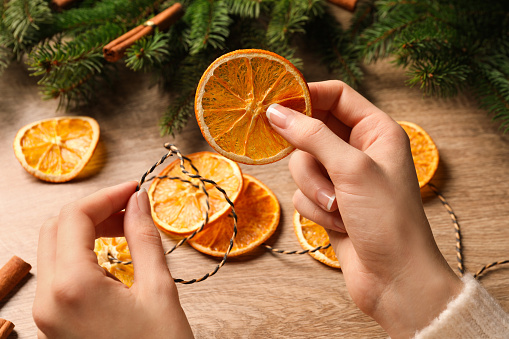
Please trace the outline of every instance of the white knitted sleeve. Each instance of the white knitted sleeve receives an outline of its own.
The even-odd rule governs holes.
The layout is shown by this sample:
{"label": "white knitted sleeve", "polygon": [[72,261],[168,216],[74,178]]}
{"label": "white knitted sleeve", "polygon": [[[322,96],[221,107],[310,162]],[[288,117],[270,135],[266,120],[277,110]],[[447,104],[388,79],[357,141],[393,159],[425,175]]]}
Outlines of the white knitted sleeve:
{"label": "white knitted sleeve", "polygon": [[416,333],[414,339],[443,338],[509,338],[509,315],[505,312],[494,298],[469,274],[463,277],[464,287],[461,293],[453,300],[448,304],[446,309],[436,318],[432,322],[429,326]]}

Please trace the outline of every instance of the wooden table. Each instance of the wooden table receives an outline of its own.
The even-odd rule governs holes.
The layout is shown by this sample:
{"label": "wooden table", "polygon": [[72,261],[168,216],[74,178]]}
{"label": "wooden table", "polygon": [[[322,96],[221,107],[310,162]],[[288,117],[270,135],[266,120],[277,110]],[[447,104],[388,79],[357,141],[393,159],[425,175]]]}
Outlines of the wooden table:
{"label": "wooden table", "polygon": [[[63,205],[106,186],[137,179],[165,153],[164,142],[174,142],[185,154],[210,149],[202,137],[193,119],[177,137],[159,136],[158,122],[170,99],[156,88],[149,88],[150,79],[141,75],[121,71],[115,90],[100,93],[96,102],[89,107],[66,112],[56,111],[57,101],[41,101],[34,78],[29,77],[23,66],[12,65],[0,79],[0,168],[0,266],[13,255],[18,255],[34,266],[29,277],[0,304],[0,317],[11,320],[16,326],[13,338],[33,338],[37,332],[31,313],[37,278],[36,252],[39,229],[44,220],[57,214]],[[262,248],[252,253],[229,261],[216,275],[199,284],[178,286],[182,304],[197,338],[308,338],[312,337],[385,338],[386,334],[375,322],[358,310],[350,298],[340,271],[329,268],[308,256],[287,256],[271,254]],[[468,271],[475,272],[484,264],[509,257],[509,136],[504,136],[483,110],[478,109],[475,101],[466,96],[445,100],[423,97],[419,90],[406,88],[404,71],[394,68],[388,61],[367,67],[362,93],[395,119],[415,122],[425,128],[435,140],[441,155],[440,167],[433,181],[443,192],[457,214],[462,225],[465,263]],[[13,156],[12,143],[18,128],[36,120],[65,114],[86,115],[96,118],[101,127],[101,138],[97,151],[81,176],[69,183],[52,184],[39,181],[27,173]],[[292,227],[292,195],[296,188],[287,169],[288,158],[274,164],[263,166],[242,166],[243,172],[256,176],[274,191],[281,204],[282,216],[278,231],[270,241],[275,247],[285,249],[300,249]],[[447,212],[430,190],[423,190],[424,205],[439,246],[451,266],[456,266],[454,229]],[[218,260],[203,255],[185,245],[166,258],[174,277],[187,279],[200,277],[216,265]],[[489,271],[481,281],[493,296],[500,301],[505,310],[509,310],[509,266]],[[330,76],[307,58],[305,76],[308,81],[323,80]],[[165,246],[169,247],[174,241],[163,235]]]}

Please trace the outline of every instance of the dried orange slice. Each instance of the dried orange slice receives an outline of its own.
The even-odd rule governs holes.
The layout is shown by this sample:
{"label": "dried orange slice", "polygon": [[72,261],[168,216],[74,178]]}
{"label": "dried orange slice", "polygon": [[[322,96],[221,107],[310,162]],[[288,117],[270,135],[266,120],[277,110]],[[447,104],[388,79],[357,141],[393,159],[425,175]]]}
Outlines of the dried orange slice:
{"label": "dried orange slice", "polygon": [[59,117],[35,122],[25,126],[18,131],[13,144],[15,155],[25,170],[34,176],[42,180],[52,182],[66,182],[76,177],[89,161],[98,143],[100,131],[97,121],[89,117],[77,116]]}
{"label": "dried orange slice", "polygon": [[262,164],[274,162],[288,155],[294,148],[278,134],[274,132],[267,119],[265,112],[269,105],[277,103],[311,116],[311,105],[308,87],[301,73],[286,59],[274,53],[259,49],[235,50],[222,56],[210,65],[203,75],[198,86],[195,99],[195,113],[201,131],[208,143],[219,153],[235,161],[248,164]]}
{"label": "dried orange slice", "polygon": [[[151,211],[154,222],[160,229],[171,234],[179,234],[184,235],[192,233],[203,224],[207,210],[206,197],[202,189],[195,187],[200,185],[199,179],[191,179],[181,172],[180,161],[177,159],[166,167],[157,177],[178,177],[191,181],[195,186],[180,180],[165,178],[155,178],[148,192],[151,203]],[[243,183],[242,175],[239,165],[233,161],[224,157],[219,154],[210,152],[197,152],[187,156],[198,170],[200,175],[217,183],[226,193],[231,201],[235,202],[241,192]],[[210,210],[209,215],[209,224],[229,211],[230,206],[225,199],[223,194],[210,183],[206,183],[205,187],[209,195]],[[194,174],[196,172],[186,160],[185,165],[186,170]]]}
{"label": "dried orange slice", "polygon": [[[236,202],[234,207],[238,217],[238,222],[237,226],[238,232],[232,249],[229,255],[231,257],[237,256],[248,252],[260,245],[270,237],[274,232],[279,224],[280,212],[280,205],[274,193],[265,185],[257,179],[249,175],[243,174],[243,191]],[[219,257],[223,257],[228,248],[233,231],[233,219],[228,215],[224,215],[198,234],[193,238],[188,240],[188,243],[197,250],[208,255]]]}
{"label": "dried orange slice", "polygon": [[123,283],[129,287],[132,287],[134,276],[133,264],[123,264],[111,263],[108,258],[108,254],[110,254],[114,257],[122,261],[132,261],[131,256],[125,237],[117,237],[115,238],[99,238],[95,240],[95,244],[94,251],[97,256],[99,265],[119,279]]}
{"label": "dried orange slice", "polygon": [[[323,227],[308,219],[302,216],[295,210],[293,220],[294,228],[297,238],[303,249],[310,250],[320,246],[326,246],[329,242],[329,238],[327,233]],[[340,268],[339,262],[331,246],[330,248],[320,250],[313,252],[309,252],[310,255],[317,260],[329,266],[336,268]]]}
{"label": "dried orange slice", "polygon": [[416,170],[420,188],[424,187],[433,177],[438,167],[439,159],[439,155],[437,147],[431,138],[422,127],[410,122],[402,121],[397,122],[401,125],[409,137],[411,146],[411,150],[414,163]]}

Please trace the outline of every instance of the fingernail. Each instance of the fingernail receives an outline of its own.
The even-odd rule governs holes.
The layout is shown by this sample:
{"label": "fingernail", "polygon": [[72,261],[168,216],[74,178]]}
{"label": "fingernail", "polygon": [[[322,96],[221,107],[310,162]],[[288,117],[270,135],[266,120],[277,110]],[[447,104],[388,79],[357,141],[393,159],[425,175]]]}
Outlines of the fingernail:
{"label": "fingernail", "polygon": [[150,214],[150,203],[147,192],[145,188],[142,188],[138,191],[137,196],[138,206],[141,211],[147,214]]}
{"label": "fingernail", "polygon": [[322,188],[317,191],[317,195],[316,197],[319,204],[323,206],[321,207],[327,211],[331,211],[332,206],[336,198],[335,194],[330,191]]}
{"label": "fingernail", "polygon": [[285,107],[278,104],[271,104],[267,109],[266,114],[267,118],[272,124],[280,128],[284,128],[288,127],[292,113],[293,113],[291,110]]}

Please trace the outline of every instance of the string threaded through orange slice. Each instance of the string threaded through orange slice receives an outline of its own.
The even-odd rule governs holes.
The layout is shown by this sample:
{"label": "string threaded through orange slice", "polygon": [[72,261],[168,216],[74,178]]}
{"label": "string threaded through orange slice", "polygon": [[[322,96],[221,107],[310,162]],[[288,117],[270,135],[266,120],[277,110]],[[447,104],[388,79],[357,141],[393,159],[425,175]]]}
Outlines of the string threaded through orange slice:
{"label": "string threaded through orange slice", "polygon": [[420,188],[423,188],[433,177],[438,167],[439,161],[439,152],[434,142],[425,130],[416,124],[404,121],[398,121],[409,137],[410,141],[411,149],[413,160],[416,170]]}
{"label": "string threaded through orange slice", "polygon": [[[303,249],[310,250],[320,246],[326,246],[330,241],[327,233],[323,227],[308,219],[302,216],[295,210],[293,221],[295,233],[299,242]],[[322,249],[309,253],[313,258],[329,266],[336,268],[340,268],[339,262],[331,246],[326,249]]]}
{"label": "string threaded through orange slice", "polygon": [[16,134],[13,145],[15,155],[22,167],[32,175],[42,180],[50,182],[66,182],[76,177],[82,170],[91,158],[99,140],[100,130],[97,121],[89,117],[77,116],[60,117],[38,121],[22,127]]}
{"label": "string threaded through orange slice", "polygon": [[[177,159],[166,167],[151,184],[148,193],[151,203],[151,209],[152,217],[156,225],[163,231],[171,234],[186,235],[195,231],[203,224],[207,212],[206,195],[200,187],[201,183],[199,179],[191,179],[182,172],[180,166],[180,160]],[[210,152],[199,152],[187,155],[202,177],[212,180],[218,184],[226,193],[232,202],[236,201],[242,189],[243,182],[241,170],[237,163],[216,153]],[[225,214],[230,210],[230,206],[222,194],[211,183],[206,183],[205,188],[209,195],[210,210],[209,215],[209,224]],[[185,169],[191,173],[197,173],[186,160]],[[185,180],[189,180],[192,184],[179,180],[159,177],[179,177]]]}
{"label": "string threaded through orange slice", "polygon": [[[273,234],[279,224],[280,212],[280,205],[274,193],[265,185],[257,179],[249,175],[243,174],[243,190],[235,204],[235,208],[238,218],[238,232],[231,251],[228,257],[234,257],[249,252],[263,243]],[[187,241],[192,247],[201,252],[212,256],[223,257],[229,245],[233,230],[233,219],[228,215],[223,215],[193,238]]]}
{"label": "string threaded through orange slice", "polygon": [[268,51],[257,49],[235,50],[222,56],[210,65],[204,73],[198,85],[195,100],[195,113],[201,131],[207,142],[218,152],[228,158],[241,163],[250,164],[265,164],[279,160],[288,155],[295,148],[272,129],[265,113],[270,104],[279,103],[311,117],[311,104],[308,86],[299,70],[283,57]]}
{"label": "string threaded through orange slice", "polygon": [[95,244],[94,251],[97,256],[99,265],[119,279],[123,283],[129,287],[132,286],[134,278],[134,269],[132,264],[111,263],[108,256],[109,254],[121,261],[127,262],[131,260],[130,252],[125,237],[117,237],[113,238],[99,238],[95,240]]}

